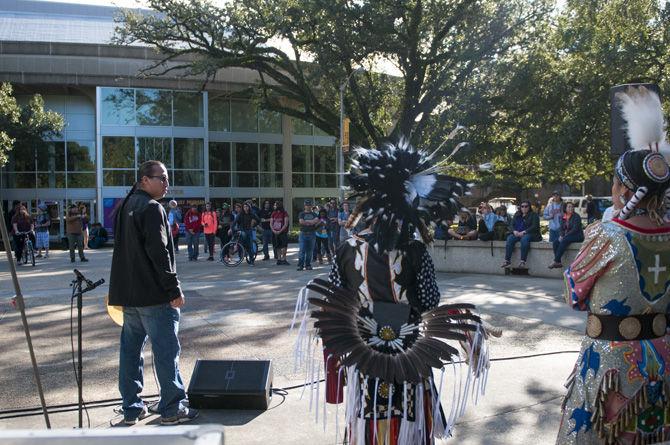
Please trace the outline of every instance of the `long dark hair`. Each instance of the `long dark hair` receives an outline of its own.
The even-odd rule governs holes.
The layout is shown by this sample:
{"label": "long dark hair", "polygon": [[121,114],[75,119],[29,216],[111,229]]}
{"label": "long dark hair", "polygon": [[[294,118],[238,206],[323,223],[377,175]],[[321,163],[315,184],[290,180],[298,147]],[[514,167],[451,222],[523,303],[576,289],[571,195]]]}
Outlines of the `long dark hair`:
{"label": "long dark hair", "polygon": [[121,221],[120,217],[122,210],[126,204],[131,195],[135,193],[139,187],[142,179],[145,176],[151,176],[157,167],[164,167],[164,165],[161,161],[155,160],[149,160],[140,165],[137,172],[137,181],[132,185],[131,189],[124,199],[120,206],[118,206],[114,214],[114,220],[116,221],[115,228],[115,238],[120,239],[121,230],[116,229],[121,227]]}

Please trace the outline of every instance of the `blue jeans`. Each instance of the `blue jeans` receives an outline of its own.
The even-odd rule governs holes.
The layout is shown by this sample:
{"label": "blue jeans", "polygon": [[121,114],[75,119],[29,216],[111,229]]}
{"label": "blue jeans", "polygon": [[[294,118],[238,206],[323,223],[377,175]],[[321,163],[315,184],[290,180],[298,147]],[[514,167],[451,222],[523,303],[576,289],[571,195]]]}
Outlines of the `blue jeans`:
{"label": "blue jeans", "polygon": [[121,334],[119,372],[119,388],[123,402],[124,417],[128,419],[137,418],[144,406],[140,394],[144,386],[143,375],[143,349],[148,338],[152,343],[153,360],[160,387],[160,402],[157,409],[163,417],[175,416],[186,396],[179,369],[180,344],[178,338],[180,310],[172,307],[167,303],[158,305],[143,307],[124,307],[123,312],[124,321]]}
{"label": "blue jeans", "polygon": [[552,243],[556,241],[557,241],[560,236],[560,229],[549,229],[549,242]]}
{"label": "blue jeans", "polygon": [[200,233],[191,234],[189,231],[186,231],[186,240],[189,258],[190,259],[197,259],[199,254],[199,249]]}
{"label": "blue jeans", "polygon": [[256,244],[254,240],[255,229],[248,230],[240,230],[240,240],[246,252],[247,256],[247,263],[252,264],[255,262],[253,261],[255,251],[251,250],[256,248]]}
{"label": "blue jeans", "polygon": [[562,256],[569,245],[574,242],[583,242],[585,238],[581,235],[574,234],[564,236],[562,241],[555,240],[553,243],[554,259],[555,263],[561,263]]}
{"label": "blue jeans", "polygon": [[339,238],[340,230],[339,225],[338,227],[332,228],[328,230],[328,243],[330,252],[334,255],[340,242]]}
{"label": "blue jeans", "polygon": [[263,253],[265,257],[269,257],[269,246],[271,245],[272,241],[272,230],[270,229],[263,229]]}
{"label": "blue jeans", "polygon": [[511,234],[507,238],[506,243],[506,247],[505,260],[510,261],[515,246],[517,242],[520,242],[520,253],[521,261],[526,261],[530,247],[530,241],[539,241],[539,239],[533,239],[531,235],[527,234],[521,237],[513,236],[515,235]]}
{"label": "blue jeans", "polygon": [[301,231],[299,235],[299,254],[298,267],[304,267],[311,266],[312,256],[314,251],[315,241],[315,233],[307,233]]}

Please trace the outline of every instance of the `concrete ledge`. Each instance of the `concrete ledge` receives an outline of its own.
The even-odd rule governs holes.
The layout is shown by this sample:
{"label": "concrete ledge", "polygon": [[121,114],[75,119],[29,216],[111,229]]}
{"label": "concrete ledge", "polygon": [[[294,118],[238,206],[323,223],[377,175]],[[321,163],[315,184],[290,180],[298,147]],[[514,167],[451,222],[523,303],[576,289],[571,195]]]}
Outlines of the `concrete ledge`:
{"label": "concrete ledge", "polygon": [[[436,271],[454,273],[474,273],[504,275],[505,271],[500,266],[504,260],[505,252],[505,241],[471,241],[449,240],[446,244],[441,240],[436,240],[429,249],[435,265]],[[544,241],[531,243],[527,264],[530,276],[553,278],[562,278],[563,269],[547,269],[553,261],[553,249],[551,243]],[[572,243],[564,254],[562,262],[565,267],[573,261],[579,250],[581,243]],[[515,268],[520,260],[519,242],[517,243],[512,258],[512,264]]]}

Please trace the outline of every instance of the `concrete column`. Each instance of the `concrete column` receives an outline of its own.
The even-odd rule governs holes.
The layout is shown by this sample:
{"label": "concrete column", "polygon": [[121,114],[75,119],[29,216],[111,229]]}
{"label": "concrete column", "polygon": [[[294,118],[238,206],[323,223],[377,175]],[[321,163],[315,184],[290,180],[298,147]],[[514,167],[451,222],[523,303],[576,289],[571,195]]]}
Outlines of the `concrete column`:
{"label": "concrete column", "polygon": [[292,190],[292,122],[290,117],[282,113],[282,148],[283,198],[284,208],[289,214],[289,222],[293,221],[292,206],[293,197]]}

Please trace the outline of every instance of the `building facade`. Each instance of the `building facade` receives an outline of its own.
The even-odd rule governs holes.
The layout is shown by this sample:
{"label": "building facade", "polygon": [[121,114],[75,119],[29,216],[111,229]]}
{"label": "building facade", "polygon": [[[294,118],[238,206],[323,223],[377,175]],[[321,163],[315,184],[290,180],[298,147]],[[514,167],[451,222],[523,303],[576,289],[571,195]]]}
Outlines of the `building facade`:
{"label": "building facade", "polygon": [[242,93],[258,79],[253,71],[238,69],[222,70],[213,81],[172,76],[144,77],[138,75],[140,70],[158,60],[152,49],[138,46],[116,46],[109,43],[114,32],[114,8],[86,5],[17,0],[0,4],[0,81],[11,81],[19,103],[26,103],[35,92],[43,96],[46,108],[63,114],[66,124],[62,134],[42,147],[11,152],[8,164],[0,170],[0,197],[5,203],[5,210],[15,200],[26,202],[32,211],[39,203],[47,203],[52,220],[51,237],[63,236],[63,211],[72,203],[86,207],[91,219],[113,229],[111,212],[136,180],[136,168],[147,159],[163,160],[170,173],[171,183],[168,198],[174,198],[183,206],[211,201],[216,206],[252,198],[261,203],[266,199],[283,201],[293,218],[306,198],[320,200],[339,196],[336,139],[324,134],[310,124],[284,115],[259,110]]}

